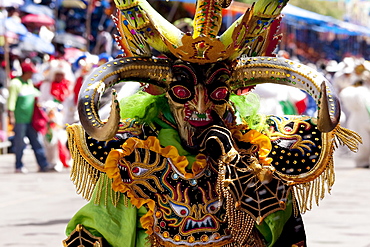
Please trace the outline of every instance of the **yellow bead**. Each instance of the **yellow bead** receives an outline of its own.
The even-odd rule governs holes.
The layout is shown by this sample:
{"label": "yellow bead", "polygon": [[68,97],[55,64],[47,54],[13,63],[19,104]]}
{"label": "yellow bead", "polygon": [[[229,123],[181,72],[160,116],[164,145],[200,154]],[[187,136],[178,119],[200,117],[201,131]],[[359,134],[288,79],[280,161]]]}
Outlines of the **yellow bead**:
{"label": "yellow bead", "polygon": [[162,213],[159,211],[158,210],[155,214],[156,218],[161,218],[162,217]]}
{"label": "yellow bead", "polygon": [[201,241],[205,242],[209,240],[207,239],[209,239],[207,235],[202,235],[201,237]]}
{"label": "yellow bead", "polygon": [[188,242],[191,243],[192,243],[196,240],[195,239],[193,236],[189,236],[188,238]]}

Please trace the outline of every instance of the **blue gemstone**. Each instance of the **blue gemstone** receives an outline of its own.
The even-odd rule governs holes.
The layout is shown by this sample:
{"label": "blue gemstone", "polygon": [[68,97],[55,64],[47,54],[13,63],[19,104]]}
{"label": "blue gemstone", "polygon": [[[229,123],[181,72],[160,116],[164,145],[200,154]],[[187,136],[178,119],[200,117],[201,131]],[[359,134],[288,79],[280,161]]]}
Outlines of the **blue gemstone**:
{"label": "blue gemstone", "polygon": [[206,171],[205,169],[205,175],[209,177],[211,175],[211,171],[207,169]]}

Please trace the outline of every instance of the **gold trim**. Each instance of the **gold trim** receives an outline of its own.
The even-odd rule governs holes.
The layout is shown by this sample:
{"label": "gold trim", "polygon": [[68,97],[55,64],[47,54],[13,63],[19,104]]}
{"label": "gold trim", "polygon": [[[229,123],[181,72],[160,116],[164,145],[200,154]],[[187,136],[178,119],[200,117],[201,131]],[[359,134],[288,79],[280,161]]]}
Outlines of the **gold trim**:
{"label": "gold trim", "polygon": [[335,175],[333,153],[339,142],[340,145],[345,145],[352,151],[356,153],[359,143],[362,143],[361,137],[355,132],[337,125],[335,129],[327,134],[323,134],[323,151],[318,162],[316,165],[318,168],[309,173],[310,178],[307,183],[294,184],[293,189],[293,196],[297,199],[301,213],[304,213],[308,210],[312,210],[312,206],[314,199],[317,206],[319,205],[319,201],[323,199],[327,190],[329,194],[335,181]]}
{"label": "gold trim", "polygon": [[128,198],[123,194],[119,192],[114,191],[111,187],[113,180],[109,178],[105,175],[107,174],[102,174],[99,179],[95,189],[96,193],[95,197],[94,198],[94,204],[98,206],[101,202],[101,200],[104,200],[104,204],[102,205],[107,206],[108,204],[108,199],[110,196],[111,200],[110,203],[116,208],[121,197],[123,197],[124,206],[128,208]]}
{"label": "gold trim", "polygon": [[68,142],[70,151],[73,157],[71,158],[74,158],[77,154],[83,158],[85,162],[89,164],[98,170],[104,172],[104,163],[103,163],[94,157],[91,153],[85,140],[85,132],[82,126],[78,124],[74,124],[72,125],[68,125],[66,129],[68,134]]}
{"label": "gold trim", "polygon": [[336,127],[335,138],[335,142],[334,144],[336,149],[338,146],[338,144],[347,146],[352,152],[357,152],[358,150],[358,145],[363,143],[362,140],[361,136],[357,133],[351,130],[345,128],[338,125],[337,129]]}
{"label": "gold trim", "polygon": [[85,133],[80,125],[74,124],[67,127],[68,140],[68,144],[69,148],[73,161],[70,177],[76,187],[77,194],[81,194],[85,199],[90,200],[92,196],[95,186],[98,181],[100,174],[104,169],[104,164],[102,163],[92,155],[85,140]]}
{"label": "gold trim", "polygon": [[317,178],[329,167],[332,162],[334,149],[333,140],[334,142],[334,135],[333,131],[328,133],[322,133],[322,150],[320,156],[318,160],[315,164],[313,169],[308,172],[297,175],[289,175],[275,171],[283,180],[288,181],[289,185],[293,185],[297,184],[306,183],[312,181]]}
{"label": "gold trim", "polygon": [[[188,244],[190,245],[182,244],[175,244],[171,242],[167,241],[168,242],[164,241],[160,238],[154,234],[150,236],[151,247],[187,247],[192,245]],[[210,247],[209,246],[215,247],[236,246],[240,247],[240,245],[235,243],[231,238],[229,238],[216,243],[211,243],[200,245],[194,245],[196,246]],[[246,246],[244,247],[249,247],[247,246]]]}
{"label": "gold trim", "polygon": [[[101,237],[97,237],[91,234],[83,225],[79,224],[78,224],[68,237],[68,238],[62,241],[64,247],[72,246],[85,247],[103,247],[103,238]],[[71,239],[75,233],[79,233],[78,234],[77,238]],[[84,245],[83,242],[86,242],[90,245]],[[83,236],[83,234],[87,234],[87,236]],[[76,245],[76,242],[80,242],[78,243]],[[67,242],[70,241],[69,243]]]}

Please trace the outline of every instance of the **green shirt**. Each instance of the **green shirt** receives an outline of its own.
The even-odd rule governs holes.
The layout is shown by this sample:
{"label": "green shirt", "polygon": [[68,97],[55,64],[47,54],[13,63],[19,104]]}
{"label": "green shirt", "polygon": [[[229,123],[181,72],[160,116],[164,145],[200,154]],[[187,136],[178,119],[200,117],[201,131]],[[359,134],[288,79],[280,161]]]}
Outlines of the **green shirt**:
{"label": "green shirt", "polygon": [[15,120],[16,123],[31,123],[34,107],[35,97],[38,96],[38,90],[34,86],[31,80],[24,81],[19,77],[11,79],[9,88],[8,109],[14,112]]}

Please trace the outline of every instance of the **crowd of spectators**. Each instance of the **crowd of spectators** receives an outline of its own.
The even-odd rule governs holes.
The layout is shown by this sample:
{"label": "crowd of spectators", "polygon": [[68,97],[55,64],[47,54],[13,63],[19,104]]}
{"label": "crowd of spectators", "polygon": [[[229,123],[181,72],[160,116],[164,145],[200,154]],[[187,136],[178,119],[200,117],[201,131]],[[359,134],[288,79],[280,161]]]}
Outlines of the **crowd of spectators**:
{"label": "crowd of spectators", "polygon": [[[24,4],[19,6],[0,7],[0,143],[9,143],[10,146],[0,145],[0,152],[12,152],[17,153],[16,172],[23,173],[28,172],[21,159],[23,151],[27,144],[31,144],[40,166],[40,171],[59,170],[69,167],[70,159],[67,147],[65,125],[74,123],[78,121],[76,102],[79,91],[84,77],[92,68],[110,60],[121,52],[115,45],[113,38],[114,24],[110,17],[110,1],[92,1],[92,8],[90,12],[85,7],[55,6],[58,1],[45,1],[41,4],[34,4],[26,0]],[[37,22],[40,18],[33,22],[27,23],[23,21],[25,16],[32,14],[35,9],[28,8],[32,6],[42,13],[33,13],[36,16],[46,16],[52,14],[55,22],[45,23]],[[36,109],[43,113],[38,118],[45,117],[44,126],[39,129],[32,125],[32,112],[36,113]],[[20,101],[27,109],[27,119],[22,119],[18,116],[25,116],[21,111]],[[87,19],[90,19],[91,31],[87,34]],[[30,132],[29,129],[37,129],[38,133]],[[24,29],[15,29],[14,25],[18,25]],[[16,112],[18,117],[11,118]],[[38,147],[41,142],[43,150]],[[28,39],[31,36],[34,40]]]}

